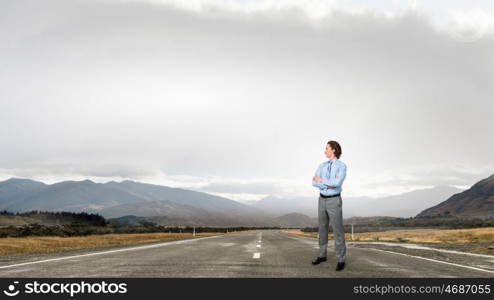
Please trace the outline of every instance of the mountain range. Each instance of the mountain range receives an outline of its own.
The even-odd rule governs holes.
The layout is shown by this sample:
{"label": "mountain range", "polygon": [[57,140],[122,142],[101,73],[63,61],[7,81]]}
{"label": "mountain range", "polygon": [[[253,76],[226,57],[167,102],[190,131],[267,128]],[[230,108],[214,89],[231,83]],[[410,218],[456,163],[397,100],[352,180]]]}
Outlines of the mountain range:
{"label": "mountain range", "polygon": [[34,210],[47,211],[63,211],[97,213],[107,218],[118,217],[129,215],[148,217],[158,216],[171,219],[176,223],[186,223],[191,220],[199,221],[203,224],[210,224],[230,226],[240,226],[254,224],[261,226],[267,226],[271,224],[271,217],[262,211],[244,204],[225,198],[204,193],[183,189],[142,183],[131,181],[100,183],[96,183],[90,180],[78,181],[65,181],[49,185],[29,179],[12,178],[0,183],[0,210],[6,210],[12,212],[22,212]]}
{"label": "mountain range", "polygon": [[[63,211],[97,213],[106,218],[120,218],[122,222],[140,222],[142,217],[160,225],[179,226],[183,225],[206,226],[266,226],[301,227],[317,225],[317,194],[312,197],[298,197],[284,198],[273,196],[266,197],[250,205],[244,204],[227,198],[196,191],[137,182],[128,180],[120,182],[97,183],[90,180],[76,181],[65,181],[52,184],[48,184],[28,179],[12,178],[0,183],[0,210],[6,210],[10,212],[23,212],[35,210],[44,211]],[[378,216],[401,217],[448,215],[461,217],[494,216],[494,175],[473,185],[470,189],[463,191],[453,187],[443,186],[418,190],[403,194],[380,198],[360,197],[343,197],[343,212],[345,217],[367,217]]]}
{"label": "mountain range", "polygon": [[456,194],[450,197],[446,200],[432,207],[426,209],[419,213],[416,217],[437,216],[446,216],[469,217],[494,217],[494,175],[492,175],[476,183],[470,188],[462,192]]}
{"label": "mountain range", "polygon": [[[439,186],[434,188],[422,189],[391,196],[377,198],[365,197],[347,197],[342,194],[343,206],[343,212],[346,217],[361,216],[359,217],[376,216],[411,217],[416,215],[426,208],[436,205],[448,198],[454,194],[463,191],[457,188],[446,186]],[[268,196],[251,205],[254,207],[262,210],[275,216],[294,212],[298,212],[313,217],[317,217],[318,196],[317,192],[313,197],[284,197]]]}

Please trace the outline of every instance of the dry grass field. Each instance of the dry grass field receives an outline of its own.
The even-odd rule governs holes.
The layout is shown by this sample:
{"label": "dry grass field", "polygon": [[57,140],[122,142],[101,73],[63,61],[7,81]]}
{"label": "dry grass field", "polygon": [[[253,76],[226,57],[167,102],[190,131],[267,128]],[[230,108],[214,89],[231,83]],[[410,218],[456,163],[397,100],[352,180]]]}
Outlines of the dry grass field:
{"label": "dry grass field", "polygon": [[[77,237],[58,237],[54,236],[36,237],[0,238],[0,255],[60,252],[60,251],[82,249],[96,248],[116,246],[135,245],[156,242],[160,242],[180,240],[193,238],[192,233],[138,233],[134,234],[113,234],[93,235]],[[195,237],[201,237],[225,234],[223,233],[197,233]]]}

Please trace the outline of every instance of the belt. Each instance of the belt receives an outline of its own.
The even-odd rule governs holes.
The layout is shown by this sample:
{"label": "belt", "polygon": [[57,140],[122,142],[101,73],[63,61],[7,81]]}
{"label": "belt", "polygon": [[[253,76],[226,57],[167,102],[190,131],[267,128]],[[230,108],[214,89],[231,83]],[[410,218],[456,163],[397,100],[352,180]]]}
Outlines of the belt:
{"label": "belt", "polygon": [[329,195],[331,196],[324,195],[320,193],[320,196],[324,198],[328,198],[337,197],[341,195],[342,194]]}

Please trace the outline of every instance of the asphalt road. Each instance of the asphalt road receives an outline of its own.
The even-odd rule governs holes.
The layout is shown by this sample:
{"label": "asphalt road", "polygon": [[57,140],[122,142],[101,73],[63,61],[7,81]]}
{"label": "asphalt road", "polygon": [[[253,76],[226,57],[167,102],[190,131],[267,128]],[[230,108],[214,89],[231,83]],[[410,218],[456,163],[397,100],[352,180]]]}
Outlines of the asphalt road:
{"label": "asphalt road", "polygon": [[0,277],[183,277],[398,277],[494,277],[494,273],[490,273],[453,265],[370,249],[360,248],[347,244],[347,267],[341,272],[335,271],[336,260],[331,244],[328,248],[328,261],[314,267],[310,262],[318,253],[317,240],[309,238],[296,236],[273,230],[274,231],[254,231],[231,233],[225,235],[174,242],[158,243],[142,246],[134,246],[93,251],[84,250],[68,252],[63,254],[40,255],[8,260],[4,258],[0,261]]}

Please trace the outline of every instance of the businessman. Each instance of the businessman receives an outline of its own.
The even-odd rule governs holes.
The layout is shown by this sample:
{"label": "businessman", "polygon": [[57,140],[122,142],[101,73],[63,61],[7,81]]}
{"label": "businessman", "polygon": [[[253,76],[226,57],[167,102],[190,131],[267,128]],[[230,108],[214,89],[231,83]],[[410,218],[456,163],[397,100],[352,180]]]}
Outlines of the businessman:
{"label": "businessman", "polygon": [[344,269],[345,265],[346,248],[342,212],[342,201],[341,194],[343,182],[346,176],[346,164],[339,160],[342,153],[340,144],[335,141],[329,141],[325,148],[325,152],[326,156],[329,160],[320,164],[316,171],[315,175],[312,179],[312,185],[318,188],[320,193],[318,201],[319,243],[320,248],[318,257],[313,260],[312,264],[316,265],[327,260],[327,251],[329,223],[331,223],[334,236],[334,247],[337,260],[336,270],[340,271]]}

